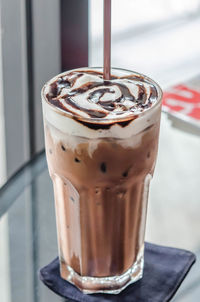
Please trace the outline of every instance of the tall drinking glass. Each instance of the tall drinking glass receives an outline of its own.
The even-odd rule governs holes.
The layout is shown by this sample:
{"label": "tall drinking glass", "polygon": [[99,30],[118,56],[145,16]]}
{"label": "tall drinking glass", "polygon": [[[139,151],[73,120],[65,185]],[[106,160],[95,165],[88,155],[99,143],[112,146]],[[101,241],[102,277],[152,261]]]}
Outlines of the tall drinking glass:
{"label": "tall drinking glass", "polygon": [[[149,184],[153,174],[157,155],[162,95],[160,87],[151,79],[143,75],[130,71],[111,68],[111,81],[102,81],[102,68],[85,68],[70,71],[59,75],[47,82],[42,91],[42,97],[46,153],[49,171],[54,188],[60,267],[61,277],[75,285],[85,293],[103,292],[108,293],[118,293],[129,284],[136,281],[142,277],[144,257],[144,240]],[[93,116],[91,108],[92,104],[101,105],[103,109]],[[135,110],[129,105],[136,100]],[[65,101],[67,93],[71,96]],[[85,106],[86,99],[90,107]],[[106,116],[102,116],[105,112],[109,112]],[[110,114],[116,109],[116,114]],[[135,84],[131,86],[132,79]],[[99,80],[94,80],[95,75]]]}

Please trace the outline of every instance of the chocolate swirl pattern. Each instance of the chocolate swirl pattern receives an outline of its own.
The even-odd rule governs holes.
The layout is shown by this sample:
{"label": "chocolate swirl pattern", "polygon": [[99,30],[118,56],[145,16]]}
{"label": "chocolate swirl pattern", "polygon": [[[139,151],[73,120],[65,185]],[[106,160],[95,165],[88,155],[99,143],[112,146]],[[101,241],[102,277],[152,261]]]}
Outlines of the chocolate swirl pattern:
{"label": "chocolate swirl pattern", "polygon": [[158,96],[156,87],[145,77],[134,73],[129,75],[120,77],[112,75],[110,80],[103,80],[103,73],[93,70],[82,70],[74,70],[63,74],[49,85],[49,89],[46,95],[48,102],[59,108],[76,116],[76,117],[102,119],[126,119],[127,117],[134,116],[152,107],[156,103]]}

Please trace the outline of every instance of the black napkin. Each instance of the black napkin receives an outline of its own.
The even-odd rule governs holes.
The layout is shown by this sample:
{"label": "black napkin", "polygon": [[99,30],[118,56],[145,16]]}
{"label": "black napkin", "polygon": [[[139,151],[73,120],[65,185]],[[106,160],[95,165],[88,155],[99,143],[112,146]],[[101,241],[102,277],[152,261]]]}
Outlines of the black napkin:
{"label": "black napkin", "polygon": [[59,262],[58,258],[52,261],[51,263],[40,270],[40,278],[46,286],[59,295],[78,302],[108,302],[112,301],[117,302],[166,302],[171,300],[187,274],[194,263],[196,259],[194,254],[188,251],[168,247],[164,247],[148,243],[145,244],[144,267],[144,271],[143,278],[135,283],[130,285],[118,295],[104,294],[94,294],[86,295],[84,294],[74,286],[60,277],[59,268]]}

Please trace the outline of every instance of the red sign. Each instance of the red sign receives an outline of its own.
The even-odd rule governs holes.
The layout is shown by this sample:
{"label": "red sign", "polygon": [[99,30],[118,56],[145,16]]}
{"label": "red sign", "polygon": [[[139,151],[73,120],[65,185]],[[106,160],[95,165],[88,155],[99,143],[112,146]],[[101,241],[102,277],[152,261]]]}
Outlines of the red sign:
{"label": "red sign", "polygon": [[179,85],[174,87],[168,91],[164,93],[163,98],[163,106],[165,110],[171,113],[179,113],[193,118],[197,120],[200,120],[200,92],[199,92],[188,87],[183,85]]}

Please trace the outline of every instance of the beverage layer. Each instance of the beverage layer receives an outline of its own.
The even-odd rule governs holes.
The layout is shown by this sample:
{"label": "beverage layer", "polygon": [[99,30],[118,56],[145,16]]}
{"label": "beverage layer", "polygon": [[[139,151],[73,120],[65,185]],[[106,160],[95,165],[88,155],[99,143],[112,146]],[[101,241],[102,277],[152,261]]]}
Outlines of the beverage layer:
{"label": "beverage layer", "polygon": [[149,182],[153,173],[157,151],[159,123],[139,134],[142,138],[137,146],[131,147],[126,147],[128,142],[124,141],[124,148],[122,142],[115,139],[102,139],[93,152],[92,156],[88,153],[89,145],[89,140],[81,141],[73,150],[62,140],[55,143],[51,126],[46,123],[46,147],[49,169],[54,185],[56,205],[59,244],[61,261],[66,264],[62,267],[62,277],[67,278],[63,270],[68,265],[81,276],[102,277],[120,275],[126,272],[135,262],[138,254],[143,246],[148,190]]}

